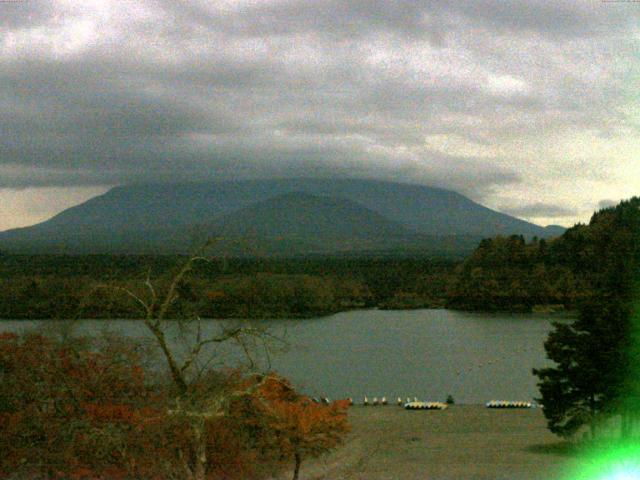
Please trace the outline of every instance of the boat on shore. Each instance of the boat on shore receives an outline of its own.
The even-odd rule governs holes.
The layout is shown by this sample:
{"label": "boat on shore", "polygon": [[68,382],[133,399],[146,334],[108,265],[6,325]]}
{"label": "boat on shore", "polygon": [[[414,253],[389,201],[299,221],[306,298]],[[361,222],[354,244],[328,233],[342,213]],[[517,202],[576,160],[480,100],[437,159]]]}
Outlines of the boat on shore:
{"label": "boat on shore", "polygon": [[449,407],[445,402],[431,402],[413,401],[405,403],[404,408],[408,410],[443,410]]}
{"label": "boat on shore", "polygon": [[532,402],[520,401],[511,401],[491,400],[484,405],[488,408],[513,409],[514,408],[532,408],[533,406]]}

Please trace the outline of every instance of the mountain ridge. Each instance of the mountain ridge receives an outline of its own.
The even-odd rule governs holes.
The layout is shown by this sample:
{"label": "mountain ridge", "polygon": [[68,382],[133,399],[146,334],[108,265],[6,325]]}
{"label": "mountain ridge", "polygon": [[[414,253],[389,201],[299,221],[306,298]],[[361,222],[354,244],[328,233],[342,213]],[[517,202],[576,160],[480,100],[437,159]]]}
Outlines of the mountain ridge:
{"label": "mountain ridge", "polygon": [[[542,227],[485,207],[456,192],[435,187],[372,180],[299,178],[287,179],[224,181],[120,186],[60,213],[34,226],[0,232],[0,248],[11,250],[89,252],[127,251],[127,244],[137,244],[131,251],[183,251],[188,243],[186,239],[194,229],[206,235],[226,229],[238,237],[257,229],[260,239],[272,241],[277,237],[300,242],[313,250],[312,245],[322,244],[322,251],[343,250],[347,244],[354,250],[379,249],[425,245],[432,239],[459,236],[478,238],[515,234],[543,237],[560,235],[564,230],[554,226]],[[287,226],[283,216],[287,211],[292,219]]]}

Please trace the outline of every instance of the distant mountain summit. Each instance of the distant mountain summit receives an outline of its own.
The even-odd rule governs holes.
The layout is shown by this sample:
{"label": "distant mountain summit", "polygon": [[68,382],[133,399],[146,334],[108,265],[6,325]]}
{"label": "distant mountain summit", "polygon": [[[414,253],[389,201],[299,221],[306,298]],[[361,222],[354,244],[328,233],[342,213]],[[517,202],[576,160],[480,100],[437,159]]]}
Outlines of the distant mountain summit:
{"label": "distant mountain summit", "polygon": [[455,192],[433,187],[369,180],[337,179],[277,179],[197,183],[136,185],[118,187],[62,212],[48,220],[34,226],[0,232],[0,249],[25,252],[108,253],[169,253],[187,251],[195,236],[221,236],[229,239],[250,239],[268,253],[290,254],[380,251],[397,249],[427,251],[473,248],[480,238],[514,234],[541,238],[560,235],[565,229],[555,226],[545,228],[487,208]]}

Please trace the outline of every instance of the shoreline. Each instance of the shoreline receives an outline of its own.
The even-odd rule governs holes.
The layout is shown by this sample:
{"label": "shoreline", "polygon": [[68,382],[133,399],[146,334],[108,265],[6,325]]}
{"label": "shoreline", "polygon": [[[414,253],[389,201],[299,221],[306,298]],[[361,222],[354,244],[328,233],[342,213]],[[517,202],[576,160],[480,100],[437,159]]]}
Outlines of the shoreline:
{"label": "shoreline", "polygon": [[[361,307],[340,309],[323,312],[316,312],[294,315],[262,315],[239,317],[241,316],[209,317],[203,317],[202,320],[307,320],[319,318],[324,318],[342,313],[364,311],[408,311],[431,310],[447,310],[457,312],[473,314],[482,314],[495,315],[499,314],[512,315],[525,315],[529,314],[538,315],[547,315],[560,318],[576,318],[577,312],[573,310],[561,310],[555,309],[533,308],[529,311],[511,310],[473,310],[457,308],[449,308],[442,306],[409,307],[405,308],[399,307],[389,308],[377,306]],[[130,321],[137,320],[143,320],[143,317],[104,317],[100,318],[0,318],[0,322],[5,321],[81,321],[85,320],[112,321],[126,320]]]}

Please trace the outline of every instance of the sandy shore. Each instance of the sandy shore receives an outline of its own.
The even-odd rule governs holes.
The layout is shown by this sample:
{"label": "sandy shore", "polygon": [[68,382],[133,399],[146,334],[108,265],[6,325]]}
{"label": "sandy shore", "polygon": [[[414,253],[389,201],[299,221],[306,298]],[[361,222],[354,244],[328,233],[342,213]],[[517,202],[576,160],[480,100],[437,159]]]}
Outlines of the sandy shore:
{"label": "sandy shore", "polygon": [[350,419],[353,430],[344,446],[330,455],[303,463],[300,480],[340,479],[369,480],[457,480],[470,479],[549,480],[562,479],[575,459],[563,449],[563,443],[546,429],[544,417],[539,409],[496,410],[471,405],[451,407],[443,411],[408,411],[396,406],[353,407],[350,412]]}

